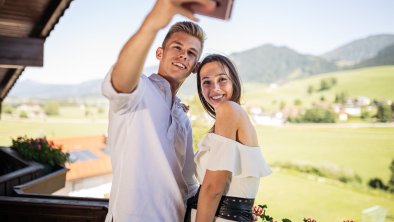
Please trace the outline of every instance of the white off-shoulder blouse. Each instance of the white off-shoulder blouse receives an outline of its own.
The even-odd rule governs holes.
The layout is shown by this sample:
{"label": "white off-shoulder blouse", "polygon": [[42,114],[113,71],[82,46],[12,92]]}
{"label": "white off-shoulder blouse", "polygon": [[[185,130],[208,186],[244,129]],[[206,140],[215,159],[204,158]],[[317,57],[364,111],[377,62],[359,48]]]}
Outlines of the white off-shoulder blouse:
{"label": "white off-shoulder blouse", "polygon": [[[202,183],[207,169],[212,171],[219,170],[224,170],[232,172],[231,181],[225,191],[224,195],[228,196],[246,198],[255,198],[259,188],[260,178],[268,175],[272,173],[272,171],[265,161],[260,147],[252,147],[244,145],[238,142],[222,136],[212,133],[207,133],[198,145],[198,151],[195,155],[194,159],[196,166],[195,173],[196,177],[200,184]],[[196,210],[192,209],[192,221],[195,221]],[[221,218],[215,218],[215,221],[229,221]]]}
{"label": "white off-shoulder blouse", "polygon": [[258,190],[260,178],[268,175],[272,172],[270,168],[267,164],[264,158],[260,147],[252,147],[244,145],[238,142],[214,133],[207,133],[198,145],[198,151],[195,155],[194,161],[196,165],[195,174],[198,181],[202,183],[207,169],[212,171],[219,170],[231,171],[232,175],[230,184],[224,195],[247,198],[255,198]]}

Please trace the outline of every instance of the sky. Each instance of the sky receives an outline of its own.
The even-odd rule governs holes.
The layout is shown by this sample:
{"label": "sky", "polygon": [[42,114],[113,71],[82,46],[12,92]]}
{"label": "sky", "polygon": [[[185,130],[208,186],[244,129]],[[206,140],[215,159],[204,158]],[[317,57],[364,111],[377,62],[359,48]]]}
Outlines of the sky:
{"label": "sky", "polygon": [[[394,0],[235,0],[231,19],[227,21],[201,16],[196,16],[200,19],[199,24],[206,31],[207,37],[203,54],[216,53],[227,55],[253,48],[266,44],[272,44],[278,46],[286,46],[300,53],[318,55],[325,53],[354,40],[378,34],[394,34]],[[102,79],[116,60],[117,56],[123,45],[137,30],[155,2],[154,0],[74,0],[45,42],[43,67],[27,67],[20,79],[28,79],[42,83],[65,84],[74,84],[95,79]],[[155,51],[160,45],[170,25],[178,21],[183,21],[187,18],[176,15],[168,27],[159,32],[148,54],[145,67],[158,65],[155,55]]]}

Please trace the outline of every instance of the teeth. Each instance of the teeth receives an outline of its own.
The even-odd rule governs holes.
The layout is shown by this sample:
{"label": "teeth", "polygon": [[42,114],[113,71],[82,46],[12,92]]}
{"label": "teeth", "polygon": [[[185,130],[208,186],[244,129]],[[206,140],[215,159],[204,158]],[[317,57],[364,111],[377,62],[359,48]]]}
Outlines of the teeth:
{"label": "teeth", "polygon": [[216,100],[219,99],[223,97],[223,95],[217,95],[219,96],[214,96],[211,98]]}
{"label": "teeth", "polygon": [[186,66],[180,63],[173,63],[174,65],[183,69],[186,69]]}

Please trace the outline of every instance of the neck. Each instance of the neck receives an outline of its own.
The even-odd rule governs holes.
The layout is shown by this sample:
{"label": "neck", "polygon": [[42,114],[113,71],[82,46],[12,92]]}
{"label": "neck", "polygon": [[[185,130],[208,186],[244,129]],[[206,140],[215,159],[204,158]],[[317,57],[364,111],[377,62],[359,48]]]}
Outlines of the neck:
{"label": "neck", "polygon": [[169,78],[160,74],[159,72],[158,75],[159,75],[165,79],[169,84],[171,89],[172,96],[173,96],[174,98],[177,93],[179,89],[183,82],[184,81],[180,82],[175,80],[176,79]]}
{"label": "neck", "polygon": [[175,97],[179,89],[182,84],[183,83],[173,83],[169,82],[171,87],[172,96]]}

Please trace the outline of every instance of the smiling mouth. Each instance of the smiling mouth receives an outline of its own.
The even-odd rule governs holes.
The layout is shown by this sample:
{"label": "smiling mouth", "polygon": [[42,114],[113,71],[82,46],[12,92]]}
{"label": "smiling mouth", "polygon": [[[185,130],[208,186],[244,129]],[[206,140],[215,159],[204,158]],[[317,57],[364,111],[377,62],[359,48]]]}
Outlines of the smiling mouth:
{"label": "smiling mouth", "polygon": [[219,100],[225,96],[223,95],[218,95],[216,96],[212,96],[211,99],[214,100]]}
{"label": "smiling mouth", "polygon": [[181,63],[175,62],[172,63],[172,64],[177,67],[181,69],[186,69],[186,66]]}

